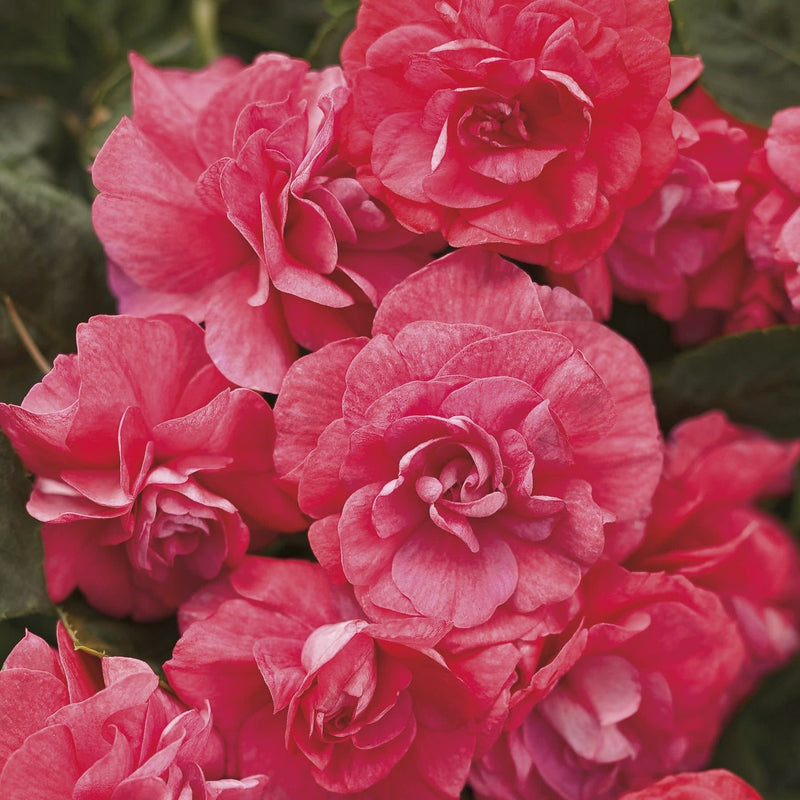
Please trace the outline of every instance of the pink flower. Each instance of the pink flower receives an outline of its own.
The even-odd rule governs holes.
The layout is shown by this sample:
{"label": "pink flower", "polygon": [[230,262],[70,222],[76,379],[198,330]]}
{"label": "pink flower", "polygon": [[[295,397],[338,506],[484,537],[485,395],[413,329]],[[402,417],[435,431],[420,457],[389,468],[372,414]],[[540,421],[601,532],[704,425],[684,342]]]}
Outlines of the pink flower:
{"label": "pink flower", "polygon": [[110,282],[123,312],[136,314],[181,313],[205,323],[208,352],[222,373],[237,384],[276,393],[288,365],[298,356],[298,345],[313,350],[332,340],[367,332],[376,305],[389,288],[429,259],[431,243],[407,233],[358,185],[354,171],[337,156],[340,111],[349,94],[340,70],[334,66],[317,73],[302,61],[274,53],[259,56],[250,68],[226,57],[197,72],[154,68],[132,55],[134,116],[119,123],[98,155],[91,174],[100,193],[93,206],[93,221],[109,257]]}
{"label": "pink flower", "polygon": [[772,325],[793,318],[783,288],[755,268],[745,249],[745,222],[766,186],[757,166],[758,152],[764,141],[764,131],[725,114],[698,85],[679,104],[673,127],[679,147],[679,157],[666,182],[642,203],[626,212],[621,230],[603,258],[613,278],[615,292],[625,300],[644,300],[652,311],[673,323],[674,337],[683,344],[691,344],[725,333]]}
{"label": "pink flower", "polygon": [[705,800],[762,800],[761,795],[737,776],[725,770],[719,769],[696,773],[685,773],[678,775],[669,776],[642,790],[624,794],[620,800],[684,800],[689,797]]}
{"label": "pink flower", "polygon": [[425,616],[466,630],[487,623],[498,613],[525,616],[547,614],[574,594],[584,571],[606,551],[618,556],[634,549],[661,465],[661,451],[646,369],[631,345],[593,320],[587,307],[568,292],[539,287],[511,263],[485,252],[461,250],[415,274],[391,291],[377,312],[372,340],[347,339],[301,359],[289,371],[276,407],[276,467],[298,486],[299,506],[315,520],[310,529],[311,548],[332,575],[347,579],[370,619]]}
{"label": "pink flower", "polygon": [[261,545],[276,531],[296,531],[305,527],[301,513],[276,482],[271,456],[274,434],[271,409],[255,391],[233,388],[211,362],[203,346],[203,330],[183,317],[167,317],[149,320],[118,316],[95,318],[77,328],[78,355],[58,357],[51,373],[28,393],[21,407],[0,404],[0,423],[29,471],[37,476],[27,511],[44,524],[45,571],[50,595],[58,603],[78,587],[94,607],[113,615],[149,619],[169,614],[198,587],[241,559],[251,539],[248,525]]}
{"label": "pink flower", "polygon": [[198,594],[182,608],[180,619],[184,632],[165,671],[182,699],[196,705],[208,699],[226,743],[229,769],[235,774],[267,773],[277,797],[330,800],[344,796],[364,800],[392,800],[399,797],[426,800],[457,798],[465,782],[475,743],[471,697],[431,649],[447,628],[415,619],[396,624],[374,624],[365,620],[349,589],[333,585],[319,566],[305,562],[248,557],[237,569]]}
{"label": "pink flower", "polygon": [[800,311],[800,276],[798,269],[800,256],[800,106],[778,111],[774,116],[765,143],[766,174],[771,188],[754,208],[747,227],[747,249],[758,268],[783,280],[794,311]]}
{"label": "pink flower", "polygon": [[669,172],[675,157],[675,144],[670,129],[672,111],[665,96],[670,78],[670,17],[666,0],[626,0],[598,5],[590,0],[490,0],[455,3],[417,0],[388,4],[379,0],[366,0],[361,4],[355,30],[342,49],[342,66],[353,87],[352,104],[343,133],[345,156],[358,166],[359,177],[368,190],[383,198],[403,224],[416,231],[440,230],[453,246],[488,245],[503,253],[565,272],[577,269],[609,245],[619,226],[622,212],[651,192]]}
{"label": "pink flower", "polygon": [[800,455],[800,442],[777,442],[758,432],[732,425],[721,412],[712,412],[684,422],[675,428],[666,447],[664,472],[653,499],[653,509],[641,546],[626,563],[631,569],[666,572],[683,575],[695,584],[717,593],[739,625],[749,652],[742,692],[749,691],[754,681],[783,663],[800,648],[800,553],[789,531],[776,519],[760,509],[755,502],[765,496],[786,493],[791,487],[792,473]]}
{"label": "pink flower", "polygon": [[265,777],[252,777],[242,781],[222,779],[223,753],[220,737],[213,729],[209,710],[187,710],[173,697],[158,687],[158,678],[145,663],[132,658],[111,657],[100,660],[76,651],[63,626],[58,627],[58,652],[30,633],[13,650],[0,673],[0,795],[6,800],[140,800],[145,797],[163,800],[263,800]]}
{"label": "pink flower", "polygon": [[[486,757],[475,763],[470,780],[479,800],[606,800],[648,784],[670,772],[701,767],[705,762],[734,699],[733,689],[742,664],[743,648],[735,626],[716,596],[678,576],[628,572],[604,560],[585,577],[581,590],[586,638],[581,654],[567,671],[524,718],[518,727],[504,734]],[[574,634],[566,644],[574,647]]]}

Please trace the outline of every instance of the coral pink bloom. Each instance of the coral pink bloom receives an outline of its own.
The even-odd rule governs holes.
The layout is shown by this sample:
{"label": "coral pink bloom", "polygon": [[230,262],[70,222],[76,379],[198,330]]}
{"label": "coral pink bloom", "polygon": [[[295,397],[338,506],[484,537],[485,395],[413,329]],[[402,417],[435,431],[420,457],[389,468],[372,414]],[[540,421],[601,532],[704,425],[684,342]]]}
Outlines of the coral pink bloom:
{"label": "coral pink bloom", "polygon": [[759,269],[783,279],[794,310],[800,312],[800,187],[800,107],[793,107],[777,112],[774,117],[765,142],[765,158],[770,189],[753,210],[747,229],[747,249]]}
{"label": "coral pink bloom", "polygon": [[345,156],[356,165],[363,185],[384,199],[402,223],[415,231],[440,230],[453,246],[487,245],[501,252],[565,272],[576,270],[611,244],[623,211],[651,192],[668,173],[675,158],[675,143],[670,130],[672,111],[665,96],[670,78],[670,17],[666,0],[620,0],[599,4],[590,0],[473,0],[457,3],[415,0],[391,3],[363,0],[354,31],[342,49],[342,66],[354,89],[343,136]]}
{"label": "coral pink bloom", "polygon": [[277,484],[272,461],[274,434],[272,411],[259,394],[247,389],[233,389],[209,359],[199,326],[180,316],[151,319],[116,316],[95,318],[77,328],[77,355],[58,357],[51,373],[28,393],[21,407],[0,404],[0,423],[29,471],[37,476],[27,511],[44,524],[45,571],[50,595],[58,603],[79,587],[91,604],[111,615],[150,619],[169,614],[198,587],[241,559],[250,541],[249,526],[260,545],[277,531],[298,531],[305,525],[296,505]]}
{"label": "coral pink bloom", "polygon": [[719,595],[738,622],[748,650],[748,667],[743,679],[743,693],[751,687],[752,681],[785,662],[800,647],[800,553],[790,533],[778,521],[757,507],[757,499],[790,491],[793,469],[800,455],[800,442],[777,442],[758,432],[730,424],[721,412],[712,412],[685,422],[675,428],[666,447],[664,473],[653,499],[653,509],[641,547],[628,561],[630,568],[679,574]]}
{"label": "coral pink bloom", "polygon": [[181,610],[180,620],[184,632],[165,671],[181,698],[195,705],[208,700],[227,745],[229,769],[236,774],[268,773],[273,797],[330,800],[343,797],[373,800],[457,798],[465,782],[475,743],[471,697],[431,649],[447,628],[416,619],[394,624],[374,624],[365,620],[349,589],[332,584],[320,566],[305,562],[248,557],[238,568],[192,598]]}
{"label": "coral pink bloom", "polygon": [[501,606],[503,614],[539,615],[572,596],[586,568],[605,550],[618,557],[633,549],[660,470],[661,450],[646,368],[630,344],[591,319],[590,309],[566,291],[539,287],[508,261],[483,251],[460,250],[416,273],[389,293],[377,313],[371,340],[347,339],[297,361],[288,374],[276,407],[276,467],[298,486],[300,508],[316,519],[309,533],[316,556],[331,573],[347,579],[371,619],[424,616],[467,630],[491,621]]}
{"label": "coral pink bloom", "polygon": [[262,775],[241,781],[220,779],[223,774],[223,748],[208,711],[188,710],[158,686],[158,678],[144,662],[129,658],[111,657],[100,660],[75,651],[63,626],[58,627],[58,652],[30,633],[13,650],[0,673],[0,795],[5,800],[113,800],[263,800],[265,781]]}
{"label": "coral pink bloom", "polygon": [[[604,560],[585,577],[582,588],[585,638],[579,657],[571,656],[572,665],[515,729],[504,734],[486,757],[475,763],[470,781],[480,800],[609,800],[630,789],[637,789],[673,771],[703,767],[726,715],[730,712],[744,651],[735,625],[714,593],[695,587],[681,576],[629,572]],[[564,646],[575,647],[574,635]]]}
{"label": "coral pink bloom", "polygon": [[221,372],[237,384],[276,393],[286,370],[301,346],[312,350],[332,340],[367,332],[376,305],[388,288],[430,259],[428,245],[401,228],[357,183],[354,171],[337,157],[339,113],[349,94],[339,67],[313,72],[305,62],[274,53],[262,55],[248,68],[227,57],[198,72],[154,68],[132,55],[134,116],[119,123],[98,155],[91,174],[100,193],[93,206],[93,221],[109,257],[110,280],[122,312],[143,315],[179,312],[205,324],[208,351]]}
{"label": "coral pink bloom", "polygon": [[762,800],[761,795],[737,776],[725,770],[719,769],[696,773],[685,773],[678,775],[669,776],[642,790],[624,794],[620,800],[685,800],[690,797],[699,800]]}
{"label": "coral pink bloom", "polygon": [[604,257],[614,279],[615,292],[627,300],[644,300],[653,311],[673,323],[675,337],[685,345],[723,334],[794,320],[783,286],[755,268],[745,249],[745,223],[753,207],[766,190],[758,165],[758,153],[764,142],[765,132],[726,115],[699,86],[678,104],[674,127],[680,151],[678,161],[664,184],[644,202],[626,213],[619,235]]}

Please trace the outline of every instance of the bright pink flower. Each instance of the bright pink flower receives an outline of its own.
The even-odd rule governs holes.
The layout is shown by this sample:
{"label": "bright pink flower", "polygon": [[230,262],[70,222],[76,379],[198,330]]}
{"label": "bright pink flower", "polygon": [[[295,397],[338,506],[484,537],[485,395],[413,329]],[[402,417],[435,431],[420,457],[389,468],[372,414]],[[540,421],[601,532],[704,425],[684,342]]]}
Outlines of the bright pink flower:
{"label": "bright pink flower", "polygon": [[673,323],[675,337],[686,345],[724,333],[771,325],[785,319],[790,312],[784,291],[755,269],[745,249],[745,221],[765,188],[754,166],[765,132],[730,117],[698,86],[679,102],[674,127],[680,155],[667,181],[642,203],[626,212],[621,230],[604,257],[613,278],[615,292],[626,300],[644,300],[653,311]]}
{"label": "bright pink flower", "polygon": [[6,800],[135,800],[263,800],[265,777],[252,777],[242,781],[223,779],[223,748],[207,707],[203,710],[187,710],[172,696],[158,687],[158,678],[148,665],[135,659],[116,657],[97,659],[76,651],[63,626],[58,627],[58,652],[30,633],[11,652],[0,674],[0,795]]}
{"label": "bright pink flower", "polygon": [[770,189],[753,210],[747,229],[747,249],[759,269],[774,274],[785,282],[785,287],[794,309],[800,312],[800,226],[800,106],[778,111],[773,118],[765,144],[765,160]]}
{"label": "bright pink flower", "polygon": [[645,197],[668,174],[675,157],[675,143],[670,130],[672,111],[665,96],[670,78],[670,17],[666,0],[621,0],[599,4],[590,0],[473,0],[457,3],[415,0],[391,3],[363,0],[354,32],[342,48],[342,66],[353,87],[353,98],[343,135],[345,156],[357,166],[363,185],[386,201],[401,223],[416,231],[440,230],[453,246],[487,245],[509,255],[551,267],[560,272],[576,270],[608,246],[619,225],[622,211]]}
{"label": "bright pink flower", "polygon": [[[604,560],[589,572],[582,585],[584,645],[575,662],[514,729],[504,734],[486,757],[475,764],[470,781],[478,798],[489,800],[609,800],[627,790],[639,788],[671,772],[703,766],[735,697],[734,688],[742,664],[743,647],[735,625],[714,593],[695,587],[681,576],[629,572]],[[575,647],[574,633],[566,645]]]}
{"label": "bright pink flower", "polygon": [[646,368],[630,344],[592,319],[590,309],[566,291],[539,287],[511,263],[484,251],[460,250],[416,273],[389,293],[377,313],[371,340],[353,339],[336,343],[298,361],[288,374],[276,407],[276,467],[298,486],[300,507],[315,520],[309,533],[316,556],[333,575],[345,576],[371,619],[426,616],[467,630],[491,621],[497,613],[526,616],[545,613],[572,596],[584,572],[605,550],[618,557],[634,549],[660,468],[661,450]]}
{"label": "bright pink flower", "polygon": [[375,800],[457,798],[465,783],[475,744],[471,697],[431,649],[447,628],[421,620],[408,620],[391,625],[366,622],[348,587],[334,586],[319,565],[296,561],[248,557],[237,569],[199,593],[182,608],[180,619],[184,632],[166,669],[171,683],[183,699],[195,705],[208,699],[227,746],[229,770],[235,774],[266,773],[276,797],[328,800],[341,797]]}
{"label": "bright pink flower", "polygon": [[793,470],[800,456],[800,442],[777,442],[756,431],[732,425],[721,412],[711,412],[676,426],[666,447],[664,472],[653,499],[653,509],[641,547],[626,564],[632,569],[675,573],[718,594],[738,623],[748,648],[748,662],[742,689],[748,691],[754,680],[785,662],[800,646],[800,553],[789,531],[777,520],[756,506],[757,499],[790,491]]}
{"label": "bright pink flower", "polygon": [[97,317],[77,328],[77,355],[58,357],[51,373],[28,393],[21,407],[0,404],[0,423],[27,468],[38,477],[27,507],[30,514],[42,522],[48,591],[55,602],[65,599],[77,586],[94,606],[112,615],[151,619],[171,613],[193,590],[242,558],[253,534],[260,545],[276,531],[296,531],[305,527],[301,513],[277,483],[272,461],[274,429],[271,409],[256,391],[232,388],[204,351],[202,329],[182,316],[148,320],[131,317]]}
{"label": "bright pink flower", "polygon": [[338,66],[315,72],[305,62],[274,53],[259,56],[250,68],[226,57],[197,72],[154,68],[132,55],[134,116],[119,123],[98,155],[91,174],[100,193],[93,206],[93,221],[110,259],[110,280],[123,312],[136,314],[181,313],[205,323],[208,352],[223,374],[238,384],[276,393],[286,369],[298,354],[298,345],[313,350],[330,341],[367,332],[376,305],[390,287],[430,259],[429,244],[403,230],[357,183],[354,171],[337,156],[339,113],[349,94]]}
{"label": "bright pink flower", "polygon": [[619,800],[685,800],[689,798],[696,800],[762,800],[761,795],[737,776],[725,770],[718,769],[695,773],[686,773],[669,776],[642,790],[625,794]]}

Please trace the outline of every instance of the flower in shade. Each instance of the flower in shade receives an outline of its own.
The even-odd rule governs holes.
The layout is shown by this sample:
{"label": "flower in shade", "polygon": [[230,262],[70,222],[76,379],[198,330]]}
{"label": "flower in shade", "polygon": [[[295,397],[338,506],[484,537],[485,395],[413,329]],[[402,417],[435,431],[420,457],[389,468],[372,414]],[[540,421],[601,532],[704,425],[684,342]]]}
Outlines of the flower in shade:
{"label": "flower in shade", "polygon": [[697,585],[718,593],[738,623],[748,651],[747,667],[743,679],[742,694],[752,688],[752,682],[785,662],[800,648],[800,552],[790,532],[778,520],[757,506],[758,499],[789,492],[794,468],[800,456],[800,441],[775,441],[762,433],[731,424],[722,412],[711,412],[676,425],[666,446],[664,472],[653,498],[653,508],[641,546],[625,564],[633,569],[681,574]]}
{"label": "flower in shade", "polygon": [[[478,800],[580,800],[587,798],[610,800],[627,790],[638,789],[672,772],[703,767],[737,696],[734,690],[745,652],[735,624],[715,594],[696,587],[681,576],[629,572],[604,560],[587,575],[582,586],[583,618],[579,625],[587,632],[580,653],[565,672],[514,728],[504,733],[488,754],[475,763],[470,780]],[[574,633],[564,644],[574,646]]]}
{"label": "flower in shade", "polygon": [[740,778],[726,770],[717,769],[694,773],[685,773],[666,777],[646,788],[623,795],[621,800],[683,800],[688,797],[701,798],[705,800],[762,800],[761,795],[752,787],[747,784]]}

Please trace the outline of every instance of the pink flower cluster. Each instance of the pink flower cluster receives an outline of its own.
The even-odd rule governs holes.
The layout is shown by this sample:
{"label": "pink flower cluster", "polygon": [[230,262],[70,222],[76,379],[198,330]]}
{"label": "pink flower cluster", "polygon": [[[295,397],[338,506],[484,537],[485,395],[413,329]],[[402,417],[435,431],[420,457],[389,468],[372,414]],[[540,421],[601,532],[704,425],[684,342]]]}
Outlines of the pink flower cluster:
{"label": "pink flower cluster", "polygon": [[[47,586],[54,603],[78,590],[102,613],[146,622],[177,612],[181,635],[164,670],[178,700],[161,690],[152,669],[133,659],[77,655],[60,627],[57,652],[31,635],[18,645],[0,673],[0,796],[189,800],[456,800],[468,783],[479,800],[639,800],[688,796],[757,798],[756,792],[725,771],[701,773],[726,719],[757,682],[800,650],[800,552],[788,532],[757,501],[789,490],[800,442],[777,442],[714,411],[679,424],[665,444],[658,428],[647,366],[632,344],[597,320],[615,290],[668,318],[684,341],[793,318],[798,288],[798,113],[782,111],[767,134],[728,117],[697,87],[698,60],[670,58],[668,0],[402,0],[364,0],[338,66],[319,71],[280,53],[263,54],[248,68],[226,57],[197,72],[157,69],[132,55],[134,114],[116,128],[94,163],[94,223],[109,257],[109,279],[123,315],[94,318],[77,329],[77,354],[62,357],[19,406],[0,404],[0,424],[35,480],[27,510],[42,523]],[[312,562],[258,554],[283,533],[311,546]],[[563,288],[539,285],[504,255],[538,264]],[[65,767],[31,793],[45,758]]]}

